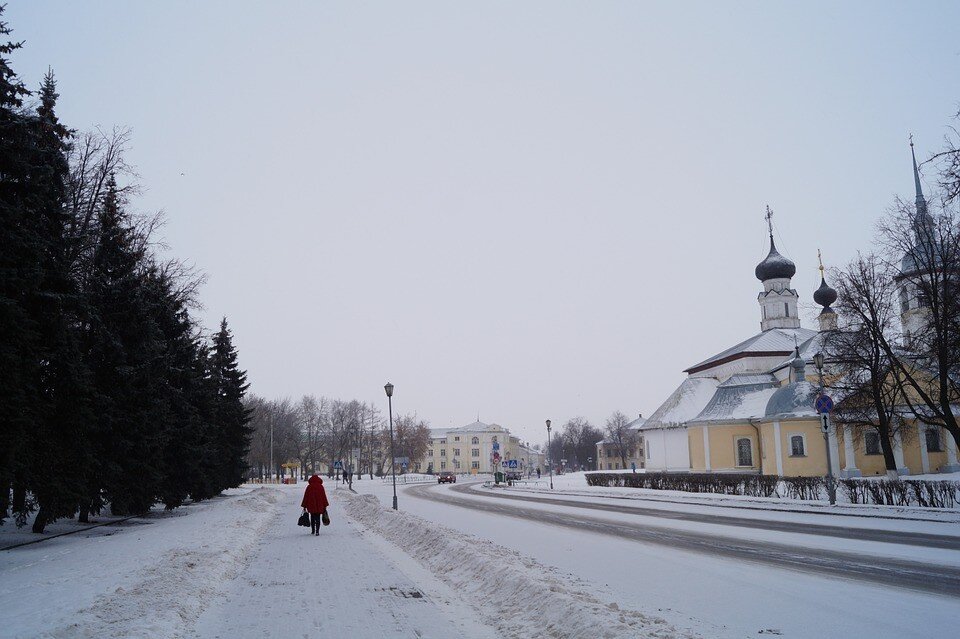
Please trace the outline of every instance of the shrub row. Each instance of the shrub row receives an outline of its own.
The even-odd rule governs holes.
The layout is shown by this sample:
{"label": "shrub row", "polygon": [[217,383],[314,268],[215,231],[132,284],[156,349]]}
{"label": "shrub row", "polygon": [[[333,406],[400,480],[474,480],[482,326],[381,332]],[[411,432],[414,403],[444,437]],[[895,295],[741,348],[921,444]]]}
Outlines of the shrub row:
{"label": "shrub row", "polygon": [[660,490],[673,490],[696,493],[712,493],[716,494],[758,496],[768,497],[775,495],[779,478],[774,476],[740,473],[719,474],[697,473],[590,473],[586,475],[588,485],[595,486],[641,488]]}
{"label": "shrub row", "polygon": [[[785,477],[740,473],[613,473],[594,472],[585,474],[589,486],[640,488],[688,492],[761,497],[784,497],[801,500],[822,500],[827,498],[826,483],[824,477]],[[960,482],[944,481],[869,479],[860,478],[838,480],[850,503],[859,504],[914,506],[932,508],[953,508],[960,504]]]}
{"label": "shrub row", "polygon": [[954,508],[960,501],[960,482],[940,480],[933,481],[929,480],[877,479],[873,480],[861,479],[842,479],[840,483],[847,497],[851,503],[882,505],[898,505],[903,506],[912,505],[930,508]]}

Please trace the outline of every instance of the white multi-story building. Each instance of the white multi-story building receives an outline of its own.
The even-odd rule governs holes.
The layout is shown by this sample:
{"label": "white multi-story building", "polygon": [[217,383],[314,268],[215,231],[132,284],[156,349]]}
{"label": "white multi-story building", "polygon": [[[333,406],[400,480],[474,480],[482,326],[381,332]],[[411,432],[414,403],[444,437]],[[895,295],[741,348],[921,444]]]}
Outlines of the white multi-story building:
{"label": "white multi-story building", "polygon": [[446,470],[458,473],[485,474],[500,468],[500,461],[517,460],[519,469],[534,473],[537,467],[544,469],[544,455],[522,443],[518,437],[510,434],[509,430],[497,424],[488,424],[478,421],[463,427],[448,429],[432,429],[430,443],[423,460],[414,464],[414,468],[419,467],[421,472],[438,472]]}

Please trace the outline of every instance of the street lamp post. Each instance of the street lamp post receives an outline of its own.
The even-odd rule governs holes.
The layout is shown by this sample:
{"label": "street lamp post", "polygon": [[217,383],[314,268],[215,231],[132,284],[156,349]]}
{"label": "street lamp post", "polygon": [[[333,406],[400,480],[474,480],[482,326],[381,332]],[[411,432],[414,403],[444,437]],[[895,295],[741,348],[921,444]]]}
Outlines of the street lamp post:
{"label": "street lamp post", "polygon": [[546,425],[548,436],[548,447],[547,454],[548,464],[548,468],[550,475],[550,489],[553,490],[553,479],[552,466],[550,437],[551,429],[551,420],[547,419],[546,421]]}
{"label": "street lamp post", "polygon": [[817,408],[821,422],[821,428],[823,432],[825,442],[827,465],[827,475],[826,479],[829,501],[831,505],[835,505],[836,501],[836,489],[833,472],[829,436],[830,423],[829,418],[829,409],[821,409],[821,405],[820,398],[824,397],[824,381],[823,372],[825,360],[825,356],[822,352],[818,352],[813,357],[814,363],[818,372],[819,384],[819,388]]}
{"label": "street lamp post", "polygon": [[390,437],[391,469],[393,488],[393,509],[397,511],[398,507],[396,488],[395,461],[392,422],[392,398],[394,387],[389,381],[384,387],[388,400],[389,427]]}

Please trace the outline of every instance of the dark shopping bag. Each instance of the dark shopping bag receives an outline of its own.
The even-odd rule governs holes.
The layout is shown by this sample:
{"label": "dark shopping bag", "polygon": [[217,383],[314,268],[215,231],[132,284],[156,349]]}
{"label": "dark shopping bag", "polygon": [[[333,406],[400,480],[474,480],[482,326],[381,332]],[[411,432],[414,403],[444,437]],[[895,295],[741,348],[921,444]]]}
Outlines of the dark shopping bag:
{"label": "dark shopping bag", "polygon": [[305,509],[298,520],[298,526],[302,526],[309,527],[310,525],[310,516]]}
{"label": "dark shopping bag", "polygon": [[326,526],[330,525],[330,518],[326,510],[322,513],[321,519],[323,525]]}

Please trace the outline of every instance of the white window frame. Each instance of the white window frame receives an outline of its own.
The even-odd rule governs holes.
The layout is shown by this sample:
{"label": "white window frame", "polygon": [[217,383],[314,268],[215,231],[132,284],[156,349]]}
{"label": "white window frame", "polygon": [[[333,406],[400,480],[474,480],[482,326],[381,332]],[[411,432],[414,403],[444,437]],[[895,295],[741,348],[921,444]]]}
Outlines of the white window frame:
{"label": "white window frame", "polygon": [[[806,434],[802,432],[793,432],[788,434],[788,456],[792,458],[800,458],[808,456],[808,450]],[[793,448],[792,441],[794,437],[802,437],[803,454],[799,455],[795,455],[793,452]]]}

